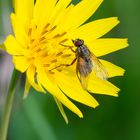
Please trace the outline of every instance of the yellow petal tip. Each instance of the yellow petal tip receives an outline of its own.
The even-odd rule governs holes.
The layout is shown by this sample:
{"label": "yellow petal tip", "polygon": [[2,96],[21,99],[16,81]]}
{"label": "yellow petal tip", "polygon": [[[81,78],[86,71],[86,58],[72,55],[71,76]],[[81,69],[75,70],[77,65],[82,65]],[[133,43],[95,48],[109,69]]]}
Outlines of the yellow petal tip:
{"label": "yellow petal tip", "polygon": [[129,45],[128,38],[125,38],[124,41],[126,43],[126,47],[130,46]]}
{"label": "yellow petal tip", "polygon": [[118,88],[117,87],[116,92],[111,96],[118,97],[119,95],[120,89]]}
{"label": "yellow petal tip", "polygon": [[91,106],[91,107],[95,109],[95,108],[99,106],[99,104],[96,100],[96,102],[94,101]]}
{"label": "yellow petal tip", "polygon": [[118,17],[111,17],[114,18],[114,24],[115,22],[117,26],[120,22],[120,21]]}
{"label": "yellow petal tip", "polygon": [[81,112],[78,116],[81,118],[83,118],[83,114]]}
{"label": "yellow petal tip", "polygon": [[122,76],[124,76],[126,70],[124,69],[122,69]]}

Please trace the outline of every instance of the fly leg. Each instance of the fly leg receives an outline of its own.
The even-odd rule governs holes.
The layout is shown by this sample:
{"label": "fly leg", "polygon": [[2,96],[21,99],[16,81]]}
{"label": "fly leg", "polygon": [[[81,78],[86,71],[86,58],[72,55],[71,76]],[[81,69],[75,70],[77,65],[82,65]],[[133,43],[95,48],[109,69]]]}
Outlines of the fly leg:
{"label": "fly leg", "polygon": [[60,67],[65,66],[67,67],[72,65],[76,62],[77,58],[76,58],[69,64],[62,64],[58,66],[57,66],[50,70],[50,71],[56,69]]}
{"label": "fly leg", "polygon": [[61,46],[68,47],[70,49],[71,49],[72,52],[77,53],[75,52],[77,51],[73,50],[73,46],[65,45],[60,43]]}

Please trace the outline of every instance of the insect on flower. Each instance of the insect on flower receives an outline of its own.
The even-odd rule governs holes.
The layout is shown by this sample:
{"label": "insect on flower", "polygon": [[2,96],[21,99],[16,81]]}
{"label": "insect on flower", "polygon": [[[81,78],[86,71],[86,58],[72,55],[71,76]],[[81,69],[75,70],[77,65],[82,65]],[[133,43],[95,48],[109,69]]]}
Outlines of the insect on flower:
{"label": "insect on flower", "polygon": [[115,65],[108,61],[97,58],[124,48],[128,46],[128,42],[126,38],[101,38],[107,33],[120,23],[117,17],[113,17],[95,20],[87,23],[86,21],[92,16],[104,0],[80,0],[77,4],[73,4],[71,0],[13,0],[14,11],[10,14],[14,35],[9,34],[4,42],[7,53],[11,55],[13,59],[13,63],[16,69],[22,73],[26,73],[26,80],[24,98],[27,96],[31,87],[42,93],[50,93],[54,98],[64,119],[68,122],[63,106],[64,105],[81,118],[84,116],[79,109],[71,100],[71,99],[78,102],[93,108],[96,108],[99,104],[91,94],[103,94],[117,97],[120,89],[105,79],[118,76],[123,76],[125,71],[124,69]]}
{"label": "insect on flower", "polygon": [[62,66],[69,66],[73,65],[77,60],[76,69],[76,73],[78,78],[81,83],[82,87],[85,89],[87,89],[88,79],[89,76],[92,71],[94,71],[96,75],[97,76],[102,79],[105,80],[108,78],[108,73],[105,68],[95,55],[92,53],[90,51],[86,45],[84,44],[84,40],[80,39],[79,39],[72,40],[73,43],[76,48],[77,46],[76,50],[73,50],[72,47],[74,46],[69,46],[61,44],[63,46],[68,47],[70,48],[72,52],[74,52],[76,57],[75,58],[70,64],[62,64],[50,70],[56,69]]}

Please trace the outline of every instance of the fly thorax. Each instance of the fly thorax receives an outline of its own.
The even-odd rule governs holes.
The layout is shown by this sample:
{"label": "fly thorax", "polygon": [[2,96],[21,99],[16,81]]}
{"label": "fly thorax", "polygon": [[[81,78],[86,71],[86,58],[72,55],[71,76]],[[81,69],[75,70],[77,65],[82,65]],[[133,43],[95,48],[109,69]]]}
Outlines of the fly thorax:
{"label": "fly thorax", "polygon": [[78,52],[80,56],[80,57],[85,58],[89,59],[88,58],[90,57],[90,53],[88,49],[85,45],[83,45],[79,47],[79,51]]}

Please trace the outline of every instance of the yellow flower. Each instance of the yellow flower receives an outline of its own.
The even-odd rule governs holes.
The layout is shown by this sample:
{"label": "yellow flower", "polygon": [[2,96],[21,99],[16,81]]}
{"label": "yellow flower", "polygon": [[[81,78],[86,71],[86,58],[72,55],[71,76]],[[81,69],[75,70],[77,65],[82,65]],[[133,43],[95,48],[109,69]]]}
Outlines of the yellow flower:
{"label": "yellow flower", "polygon": [[[36,0],[36,2],[33,0],[14,0],[14,13],[11,14],[11,19],[14,35],[9,35],[5,41],[6,51],[13,56],[13,61],[15,68],[23,73],[26,72],[26,89],[30,89],[30,85],[40,92],[45,92],[46,89],[50,94],[52,94],[56,101],[58,105],[61,112],[65,118],[64,111],[62,105],[63,104],[80,117],[83,117],[81,111],[72,103],[70,99],[72,99],[88,106],[94,108],[98,106],[98,102],[94,98],[89,92],[94,93],[116,96],[118,96],[119,89],[109,82],[101,79],[92,73],[92,77],[88,80],[88,93],[87,91],[83,89],[76,75],[76,62],[71,66],[67,67],[63,66],[56,69],[52,69],[62,64],[70,64],[75,57],[75,53],[73,53],[69,47],[63,47],[66,46],[72,46],[75,48],[72,42],[72,38],[73,39],[79,38],[84,40],[90,51],[94,53],[97,57],[102,56],[126,47],[128,46],[127,39],[107,38],[99,38],[108,32],[113,28],[119,23],[117,17],[114,17],[97,20],[83,25],[85,22],[96,10],[99,7],[103,0],[83,0],[77,4],[73,5],[70,0]],[[109,77],[120,76],[124,75],[124,69],[121,68],[107,61],[99,59],[101,62],[108,71]]]}

